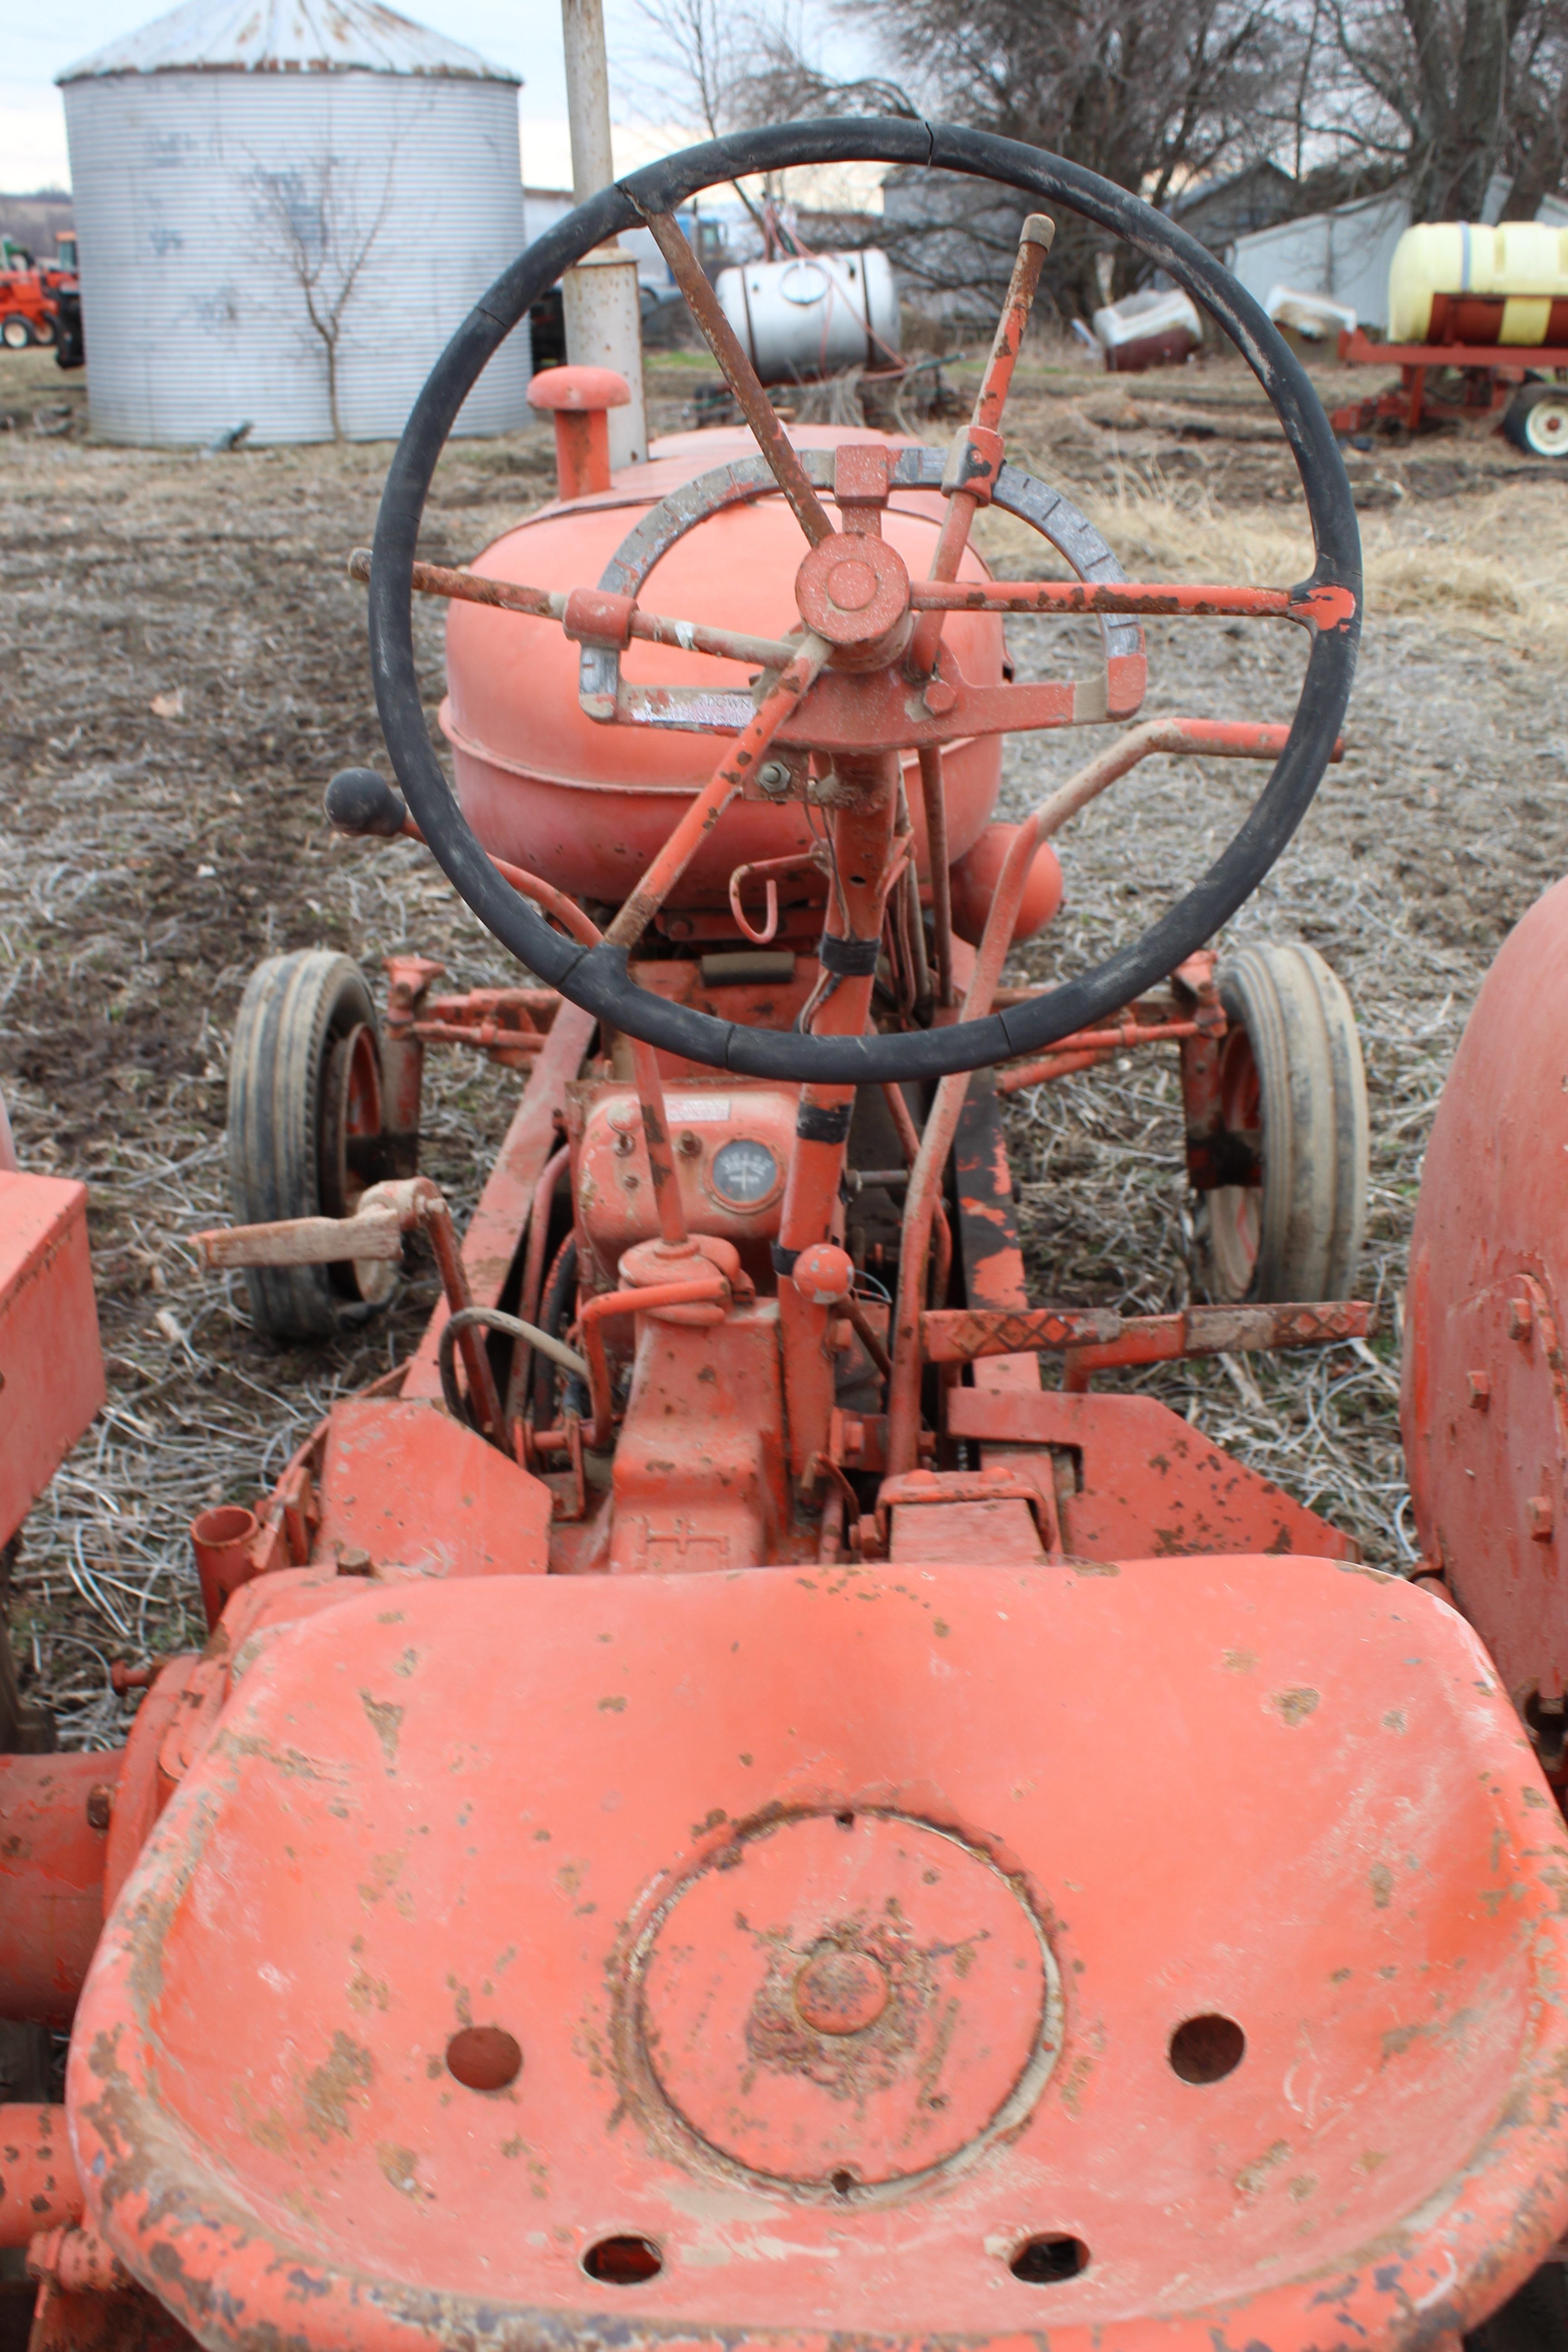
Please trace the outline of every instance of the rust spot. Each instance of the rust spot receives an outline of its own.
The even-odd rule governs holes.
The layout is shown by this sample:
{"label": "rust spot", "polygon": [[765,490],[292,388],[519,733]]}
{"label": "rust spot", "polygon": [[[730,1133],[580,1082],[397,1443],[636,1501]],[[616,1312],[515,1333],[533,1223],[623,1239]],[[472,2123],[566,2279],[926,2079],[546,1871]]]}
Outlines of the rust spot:
{"label": "rust spot", "polygon": [[1393,1887],[1393,1874],[1386,1864],[1378,1864],[1372,1866],[1368,1874],[1374,1906],[1381,1909],[1388,1907]]}
{"label": "rust spot", "polygon": [[1235,2187],[1245,2195],[1258,2194],[1267,2184],[1268,2175],[1288,2158],[1290,2152],[1289,2143],[1280,2138],[1235,2176]]}
{"label": "rust spot", "polygon": [[357,1969],[347,1989],[347,1997],[351,2006],[362,2014],[366,2014],[373,2007],[385,2013],[389,2006],[389,1989],[384,1980],[372,1976],[362,1967]]}
{"label": "rust spot", "polygon": [[365,1714],[381,1744],[385,1768],[389,1775],[395,1774],[399,1735],[405,1710],[401,1705],[374,1699],[368,1691],[362,1689],[359,1695]]}
{"label": "rust spot", "polygon": [[[272,2154],[286,2157],[291,2152],[287,2125],[281,2112],[275,2106],[270,2106],[264,2113],[245,2116],[244,2126],[247,2137],[256,2145]],[[243,2117],[247,2102],[237,2094],[237,2104],[240,2105]]]}
{"label": "rust spot", "polygon": [[1320,1703],[1321,1694],[1310,1686],[1287,1689],[1276,1695],[1273,1703],[1283,1722],[1288,1726],[1293,1727],[1306,1720],[1316,1709]]}
{"label": "rust spot", "polygon": [[367,2089],[374,2074],[374,2063],[370,2050],[353,2042],[341,2029],[334,2033],[330,2056],[306,2078],[301,2095],[312,2136],[324,2142],[335,2131],[348,2137],[350,2130],[348,2106],[356,2093]]}
{"label": "rust spot", "polygon": [[[889,1924],[847,1920],[804,1952],[788,1946],[775,1948],[747,2021],[745,2044],[753,2063],[773,2072],[803,2076],[838,2100],[863,2102],[868,2095],[889,2087],[906,2073],[931,2004],[934,1980],[929,1955]],[[847,1962],[851,1957],[873,1965],[881,2002],[871,2021],[852,2031],[823,2031],[805,2021],[796,1994],[801,1981],[815,1984],[837,1960]]]}
{"label": "rust spot", "polygon": [[368,1906],[377,1903],[390,1892],[402,1872],[407,1858],[405,1852],[373,1855],[367,1878],[358,1884],[358,1891],[362,1900]]}
{"label": "rust spot", "polygon": [[428,2196],[431,2192],[422,2189],[416,2178],[417,2157],[412,2148],[381,2142],[376,2150],[378,2166],[390,2185],[400,2193],[416,2199]]}
{"label": "rust spot", "polygon": [[1070,2115],[1077,2116],[1080,2110],[1082,2095],[1096,2064],[1095,2056],[1084,2052],[1075,2058],[1062,2084],[1061,2095],[1063,2105]]}

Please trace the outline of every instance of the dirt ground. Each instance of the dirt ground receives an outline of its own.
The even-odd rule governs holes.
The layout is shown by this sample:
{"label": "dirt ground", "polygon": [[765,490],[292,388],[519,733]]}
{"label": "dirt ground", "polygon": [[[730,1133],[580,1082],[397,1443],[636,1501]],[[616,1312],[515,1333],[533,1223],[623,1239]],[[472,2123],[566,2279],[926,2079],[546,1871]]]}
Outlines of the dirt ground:
{"label": "dirt ground", "polygon": [[[251,1335],[240,1286],[197,1275],[181,1236],[226,1216],[224,1132],[227,1034],[247,971],[266,952],[320,943],[375,967],[395,947],[439,954],[458,985],[505,981],[510,968],[416,845],[343,845],[320,816],[325,778],[348,762],[384,763],[367,675],[363,593],[344,579],[344,557],[372,534],[385,446],[166,454],[97,446],[86,429],[87,386],[38,354],[0,354],[0,1075],[24,1164],[86,1181],[110,1402],[29,1520],[10,1611],[25,1682],[56,1706],[67,1741],[95,1745],[121,1735],[109,1661],[175,1645],[196,1633],[185,1523],[207,1501],[253,1498],[331,1398],[390,1367],[420,1327],[436,1286],[418,1276],[384,1320],[325,1350],[281,1354]],[[1370,611],[1347,750],[1293,847],[1232,936],[1309,939],[1342,972],[1361,1020],[1374,1118],[1373,1192],[1364,1286],[1384,1310],[1377,1344],[1317,1360],[1226,1360],[1157,1379],[1211,1433],[1348,1526],[1387,1565],[1410,1556],[1394,1400],[1404,1254],[1429,1115],[1478,983],[1506,929],[1564,866],[1568,844],[1568,479],[1491,440],[1432,439],[1351,456],[1367,538]],[[1238,366],[1211,363],[1122,387],[1076,365],[1026,366],[1011,419],[1016,452],[1082,502],[1131,571],[1288,582],[1310,568],[1299,491],[1261,396]],[[1190,1294],[1194,1244],[1173,1070],[1145,1059],[1018,1098],[1014,1132],[1036,1296],[1089,1302],[1173,1305]],[[1159,761],[1140,769],[1064,836],[1065,911],[1020,969],[1066,971],[1133,933],[1233,831],[1262,773],[1233,763]],[[1149,711],[1288,719],[1302,656],[1294,632],[1215,622],[1153,626]],[[449,450],[426,522],[426,553],[460,562],[547,494],[553,475],[547,428]],[[466,1212],[506,1123],[516,1082],[455,1053],[428,1059],[426,1165]],[[1006,805],[1019,809],[1082,751],[1046,737],[1008,747]],[[658,426],[683,425],[706,369],[672,360],[650,379]],[[441,690],[439,615],[422,614],[420,645],[431,704]],[[996,560],[1044,572],[1050,551],[998,529]],[[1041,625],[1013,625],[1020,673],[1047,657]]]}

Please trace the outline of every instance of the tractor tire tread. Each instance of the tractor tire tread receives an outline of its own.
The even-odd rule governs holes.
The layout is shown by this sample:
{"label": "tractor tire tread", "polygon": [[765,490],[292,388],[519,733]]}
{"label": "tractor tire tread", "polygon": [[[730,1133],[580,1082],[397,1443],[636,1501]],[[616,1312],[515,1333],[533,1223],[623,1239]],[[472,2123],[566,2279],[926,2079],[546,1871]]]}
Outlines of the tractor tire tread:
{"label": "tractor tire tread", "polygon": [[1234,950],[1216,976],[1227,1015],[1247,1029],[1258,1071],[1264,1107],[1264,1175],[1258,1253],[1248,1296],[1263,1302],[1351,1297],[1364,1241],[1370,1154],[1370,1129],[1364,1069],[1353,1013],[1342,984],[1319,952],[1306,944],[1270,944]]}
{"label": "tractor tire tread", "polygon": [[[239,1223],[261,1223],[321,1213],[320,1173],[320,1097],[323,1060],[330,1038],[357,1021],[375,1024],[375,1012],[363,975],[347,957],[328,950],[303,950],[267,959],[254,970],[240,1003],[231,1050],[228,1119],[230,1198]],[[253,1319],[258,1330],[280,1341],[313,1340],[331,1337],[355,1311],[336,1296],[327,1267],[308,1266],[247,1270]]]}

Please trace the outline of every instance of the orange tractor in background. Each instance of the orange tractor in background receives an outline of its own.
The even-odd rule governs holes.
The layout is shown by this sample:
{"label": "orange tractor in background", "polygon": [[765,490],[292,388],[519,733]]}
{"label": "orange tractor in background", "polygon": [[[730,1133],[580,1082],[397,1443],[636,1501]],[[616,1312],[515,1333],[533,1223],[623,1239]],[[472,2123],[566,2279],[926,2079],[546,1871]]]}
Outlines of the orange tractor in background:
{"label": "orange tractor in background", "polygon": [[83,364],[79,284],[77,274],[75,236],[58,236],[56,259],[36,264],[31,255],[8,236],[0,240],[0,345],[17,352],[37,344],[54,347],[58,366],[67,369]]}
{"label": "orange tractor in background", "polygon": [[[1204,249],[1127,193],[1037,151],[937,124],[793,124],[689,151],[581,206],[497,282],[442,355],[394,458],[369,558],[371,658],[396,787],[361,769],[332,780],[328,813],[345,833],[417,835],[527,975],[515,987],[445,994],[429,960],[394,958],[384,1018],[353,965],[312,950],[268,961],[247,989],[232,1057],[230,1148],[238,1224],[202,1237],[210,1265],[247,1269],[258,1328],[298,1339],[377,1311],[413,1232],[428,1237],[445,1296],[411,1361],[329,1413],[259,1511],[208,1511],[192,1530],[212,1637],[204,1654],[156,1663],[122,1753],[0,1759],[0,2011],[70,2028],[63,2098],[0,2114],[0,2242],[28,2249],[34,2347],[756,2347],[1052,2345],[1053,2352],[1384,2352],[1531,2342],[1568,2213],[1568,1843],[1552,1794],[1563,1684],[1549,1661],[1551,1527],[1513,1602],[1522,1664],[1496,1664],[1443,1594],[1362,1567],[1351,1539],[1109,1372],[1190,1354],[1352,1340],[1368,1133],[1359,1050],[1343,990],[1310,950],[1208,947],[1289,844],[1337,746],[1354,671],[1362,575],[1353,508],[1326,417],[1277,333]],[[1296,588],[1133,582],[1068,499],[1006,460],[1004,408],[1052,222],[1031,215],[973,415],[946,452],[866,432],[784,430],[672,219],[697,190],[757,172],[857,157],[994,177],[1131,239],[1220,320],[1267,387],[1301,472],[1318,562]],[[612,476],[605,371],[552,370],[562,495],[461,572],[418,560],[419,517],[446,436],[488,357],[561,270],[638,221],[653,230],[751,429],[675,438]],[[1186,1179],[1207,1203],[1212,1302],[1138,1318],[1027,1298],[998,1098],[1138,1046],[1175,1047],[1186,1114]],[[1131,946],[1053,987],[1005,987],[1010,948],[1057,911],[1061,827],[1156,751],[1258,759],[1269,773],[1234,843]],[[1300,627],[1308,654],[1295,717],[1142,720],[1146,615],[1237,615]],[[422,1055],[450,1043],[524,1075],[510,1129],[465,1234],[417,1160]],[[1091,725],[1104,740],[1019,824],[995,822],[1004,735]],[[988,504],[1031,524],[1073,577],[998,582],[969,544]],[[419,698],[412,594],[447,598],[447,783]],[[1005,617],[1096,623],[1094,665],[1013,675]],[[1449,1588],[1484,1622],[1488,1533],[1462,1526]],[[1455,1460],[1500,1431],[1473,1413]]]}

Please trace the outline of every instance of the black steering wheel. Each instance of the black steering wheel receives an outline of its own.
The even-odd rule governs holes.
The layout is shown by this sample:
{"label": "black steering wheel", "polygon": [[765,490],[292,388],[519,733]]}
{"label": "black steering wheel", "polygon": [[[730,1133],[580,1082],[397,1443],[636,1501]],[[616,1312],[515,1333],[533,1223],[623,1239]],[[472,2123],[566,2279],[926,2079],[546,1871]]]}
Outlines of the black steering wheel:
{"label": "black steering wheel", "polygon": [[[579,207],[530,248],[489,289],[451,339],[418,397],[390,467],[376,523],[368,605],[373,673],[384,736],[410,809],[433,853],[466,904],[513,955],[572,1001],[637,1039],[722,1071],[832,1086],[927,1079],[1043,1050],[1071,1032],[1094,1025],[1163,980],[1232,916],[1281,855],[1311,802],[1338,736],[1352,689],[1360,630],[1362,576],[1359,536],[1348,480],[1325,413],[1304,373],[1260,308],[1202,246],[1143,201],[1091,173],[1026,145],[951,125],[897,120],[849,120],[782,125],[698,145],[637,173]],[[420,698],[412,637],[413,572],[420,520],[436,466],[462,404],[495,350],[546,289],[595,247],[714,185],[792,166],[867,160],[941,169],[1003,183],[1071,209],[1123,238],[1202,304],[1226,331],[1268,394],[1296,462],[1313,532],[1317,565],[1290,600],[1319,614],[1297,710],[1268,780],[1236,835],[1203,877],[1138,940],[1081,976],[1017,1006],[955,1025],[854,1037],[748,1028],[670,1003],[631,980],[626,949],[607,941],[589,948],[558,931],[498,873],[465,820],[435,755]]]}

